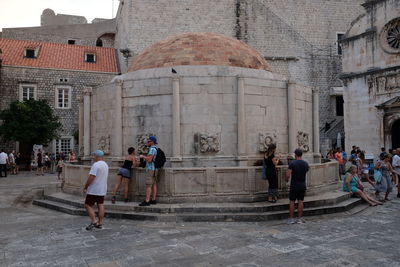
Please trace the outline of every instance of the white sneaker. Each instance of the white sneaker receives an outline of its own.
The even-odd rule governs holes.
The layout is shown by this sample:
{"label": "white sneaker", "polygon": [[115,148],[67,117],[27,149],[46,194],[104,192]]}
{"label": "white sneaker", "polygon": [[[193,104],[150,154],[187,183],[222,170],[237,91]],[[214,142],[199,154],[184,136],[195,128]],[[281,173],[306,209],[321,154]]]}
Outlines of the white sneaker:
{"label": "white sneaker", "polygon": [[300,219],[299,217],[296,221],[297,224],[303,224],[307,222],[303,219],[301,217]]}
{"label": "white sneaker", "polygon": [[290,218],[287,220],[287,224],[295,224],[296,222],[296,220],[292,218]]}

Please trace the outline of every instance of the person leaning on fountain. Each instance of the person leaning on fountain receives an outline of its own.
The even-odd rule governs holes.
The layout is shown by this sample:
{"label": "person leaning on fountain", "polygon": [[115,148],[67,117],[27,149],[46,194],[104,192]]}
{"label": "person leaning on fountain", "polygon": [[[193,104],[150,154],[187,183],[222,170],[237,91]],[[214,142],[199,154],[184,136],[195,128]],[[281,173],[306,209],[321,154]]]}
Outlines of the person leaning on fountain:
{"label": "person leaning on fountain", "polygon": [[152,204],[157,204],[156,199],[157,191],[158,175],[158,171],[155,166],[155,159],[157,156],[157,146],[156,148],[157,141],[156,137],[150,136],[147,142],[149,149],[147,156],[143,155],[139,157],[144,159],[146,163],[146,198],[143,202],[138,205],[141,206],[149,206]]}
{"label": "person leaning on fountain", "polygon": [[[85,229],[89,231],[95,228],[102,229],[104,214],[105,214],[104,203],[104,198],[107,192],[107,182],[109,170],[107,163],[103,159],[105,153],[101,150],[96,150],[93,154],[95,163],[92,166],[90,170],[89,175],[83,190],[86,195],[85,203],[85,207],[90,218],[92,222]],[[96,215],[93,206],[97,203],[98,209],[98,220],[96,219]]]}
{"label": "person leaning on fountain", "polygon": [[128,150],[128,154],[126,157],[122,166],[119,170],[116,178],[116,182],[112,195],[112,204],[115,204],[116,200],[116,195],[119,190],[122,181],[124,184],[124,201],[125,203],[129,202],[128,194],[129,188],[129,182],[131,178],[131,170],[138,165],[137,160],[135,156],[135,148],[129,146]]}

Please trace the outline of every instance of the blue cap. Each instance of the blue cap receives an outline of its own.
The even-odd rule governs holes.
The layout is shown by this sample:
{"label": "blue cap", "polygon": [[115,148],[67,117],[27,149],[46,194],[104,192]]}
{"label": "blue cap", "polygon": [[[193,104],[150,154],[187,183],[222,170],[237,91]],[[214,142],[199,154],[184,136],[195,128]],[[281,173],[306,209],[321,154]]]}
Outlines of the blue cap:
{"label": "blue cap", "polygon": [[104,152],[101,150],[97,150],[91,154],[98,157],[103,157],[104,156]]}
{"label": "blue cap", "polygon": [[155,136],[151,136],[147,139],[150,141],[154,142],[154,144],[158,144],[157,141],[156,137]]}

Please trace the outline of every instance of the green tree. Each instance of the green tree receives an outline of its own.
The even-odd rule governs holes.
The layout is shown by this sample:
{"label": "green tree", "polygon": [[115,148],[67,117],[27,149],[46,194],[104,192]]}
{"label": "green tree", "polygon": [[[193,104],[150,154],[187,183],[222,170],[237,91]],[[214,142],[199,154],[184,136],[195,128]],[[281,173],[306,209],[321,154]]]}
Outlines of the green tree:
{"label": "green tree", "polygon": [[2,120],[0,127],[0,135],[4,141],[18,141],[33,146],[33,144],[46,144],[58,137],[58,132],[61,128],[61,124],[58,117],[53,114],[53,111],[46,101],[42,100],[28,100],[23,102],[16,101],[11,103],[10,108],[0,112],[0,120]]}

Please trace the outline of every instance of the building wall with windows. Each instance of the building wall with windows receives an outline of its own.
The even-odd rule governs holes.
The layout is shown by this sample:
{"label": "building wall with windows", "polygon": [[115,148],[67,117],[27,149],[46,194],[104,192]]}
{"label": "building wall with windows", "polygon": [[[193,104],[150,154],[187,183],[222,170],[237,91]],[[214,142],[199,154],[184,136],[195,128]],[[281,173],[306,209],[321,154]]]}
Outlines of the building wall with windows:
{"label": "building wall with windows", "polygon": [[346,143],[347,148],[353,145],[359,146],[369,152],[378,155],[381,147],[400,148],[400,2],[396,0],[369,0],[364,3],[365,10],[363,15],[357,18],[352,24],[342,41],[343,52],[343,72],[341,76],[345,85],[344,95],[345,107],[345,128],[347,136]]}
{"label": "building wall with windows", "polygon": [[[59,117],[63,127],[60,136],[63,140],[67,139],[70,140],[71,147],[77,149],[77,141],[73,137],[78,128],[79,97],[85,87],[93,87],[107,83],[115,76],[115,74],[97,73],[92,73],[81,71],[54,70],[35,68],[19,67],[3,66],[1,69],[1,79],[0,90],[2,96],[0,102],[0,109],[4,109],[8,107],[11,102],[18,100],[20,101],[31,98],[38,99],[45,99],[53,109],[55,114]],[[52,142],[45,150],[50,151],[54,151],[55,147]],[[6,149],[10,149],[13,147],[7,146]]]}
{"label": "building wall with windows", "polygon": [[[74,46],[47,43],[0,39],[1,59],[2,64],[0,70],[0,110],[6,109],[14,101],[23,101],[29,99],[39,99],[46,100],[53,109],[55,114],[59,117],[62,124],[62,129],[60,133],[60,140],[47,144],[46,151],[55,152],[56,148],[65,150],[69,148],[77,150],[77,142],[73,138],[78,129],[79,99],[85,87],[95,87],[109,82],[118,72],[115,56],[115,50],[111,48],[106,48]],[[35,57],[28,57],[25,50],[34,48],[39,51]],[[0,141],[0,147],[8,150],[15,149],[15,144],[8,144]],[[88,60],[88,54],[93,56]]]}

